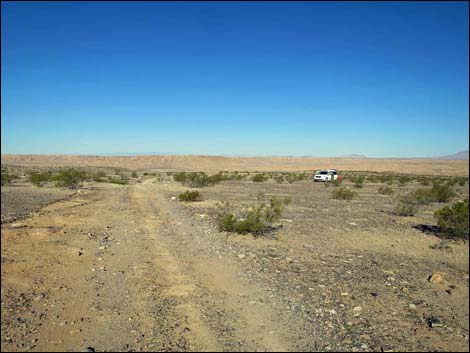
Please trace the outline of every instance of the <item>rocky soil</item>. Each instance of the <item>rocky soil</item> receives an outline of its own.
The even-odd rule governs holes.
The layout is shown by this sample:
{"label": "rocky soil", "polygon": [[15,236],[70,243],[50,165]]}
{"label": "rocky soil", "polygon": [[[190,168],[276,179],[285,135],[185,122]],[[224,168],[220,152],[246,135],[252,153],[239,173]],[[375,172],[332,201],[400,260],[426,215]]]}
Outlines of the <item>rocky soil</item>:
{"label": "rocky soil", "polygon": [[[250,351],[450,351],[468,351],[469,317],[469,299],[468,242],[451,241],[446,247],[437,247],[442,241],[435,235],[422,232],[417,226],[434,224],[432,213],[440,204],[429,205],[415,217],[397,217],[392,212],[397,196],[383,196],[376,192],[378,185],[367,184],[352,202],[330,199],[332,189],[307,181],[291,184],[228,182],[200,190],[204,201],[184,204],[173,199],[185,188],[178,184],[149,178],[142,183],[123,185],[99,184],[65,200],[53,203],[19,222],[2,224],[2,321],[1,325],[2,351],[195,351],[199,350]],[[228,201],[234,205],[255,202],[259,191],[268,196],[291,197],[278,229],[269,238],[219,232],[214,220],[218,201]],[[398,195],[418,186],[410,185],[403,188],[393,187]],[[30,199],[17,198],[18,205]],[[459,193],[469,194],[463,187]]]}

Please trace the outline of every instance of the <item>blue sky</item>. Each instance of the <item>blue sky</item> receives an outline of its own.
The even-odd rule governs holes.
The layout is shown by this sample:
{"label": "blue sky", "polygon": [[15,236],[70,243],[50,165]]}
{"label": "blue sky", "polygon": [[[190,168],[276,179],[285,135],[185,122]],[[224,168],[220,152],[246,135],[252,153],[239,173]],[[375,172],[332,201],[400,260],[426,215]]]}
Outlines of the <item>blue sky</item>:
{"label": "blue sky", "polygon": [[469,129],[469,6],[467,2],[343,2],[84,2],[2,2],[1,151],[7,153],[76,154],[170,152],[183,154],[333,156],[349,154],[364,154],[370,157],[409,157],[442,155],[468,149]]}

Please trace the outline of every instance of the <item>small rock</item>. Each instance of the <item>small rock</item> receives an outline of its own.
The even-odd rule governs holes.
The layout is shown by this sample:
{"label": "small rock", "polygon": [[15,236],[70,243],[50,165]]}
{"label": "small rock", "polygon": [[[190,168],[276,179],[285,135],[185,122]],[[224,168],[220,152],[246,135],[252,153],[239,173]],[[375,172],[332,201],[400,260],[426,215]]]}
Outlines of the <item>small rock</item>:
{"label": "small rock", "polygon": [[356,312],[361,312],[362,311],[362,307],[361,306],[357,306],[353,308],[353,311]]}
{"label": "small rock", "polygon": [[409,308],[411,309],[415,309],[416,307],[416,305],[414,304],[409,304]]}
{"label": "small rock", "polygon": [[445,273],[440,272],[436,272],[429,276],[428,281],[435,284],[440,283],[442,283],[444,281],[444,277]]}
{"label": "small rock", "polygon": [[44,299],[44,295],[42,294],[40,294],[36,296],[32,299],[35,301],[38,301],[42,299],[43,297]]}
{"label": "small rock", "polygon": [[244,254],[240,254],[237,256],[241,259],[245,258],[247,256]]}
{"label": "small rock", "polygon": [[429,327],[433,328],[436,327],[442,327],[442,323],[440,319],[436,317],[432,316],[427,320],[427,322]]}

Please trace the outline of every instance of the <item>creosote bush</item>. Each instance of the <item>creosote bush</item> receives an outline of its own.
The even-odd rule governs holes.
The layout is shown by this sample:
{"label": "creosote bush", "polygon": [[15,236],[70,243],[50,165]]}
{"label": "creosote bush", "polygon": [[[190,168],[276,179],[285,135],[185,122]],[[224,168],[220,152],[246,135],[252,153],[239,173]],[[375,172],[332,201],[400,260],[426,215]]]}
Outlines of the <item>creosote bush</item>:
{"label": "creosote bush", "polygon": [[50,171],[44,172],[39,172],[29,171],[28,174],[28,178],[30,182],[34,185],[38,187],[41,187],[46,183],[53,180],[53,176],[51,172]]}
{"label": "creosote bush", "polygon": [[357,196],[357,192],[354,191],[346,187],[342,187],[338,189],[337,189],[332,192],[332,197],[333,199],[346,200],[351,200]]}
{"label": "creosote bush", "polygon": [[56,182],[56,186],[61,187],[66,187],[70,189],[75,189],[79,187],[80,183],[90,178],[90,176],[84,171],[79,170],[70,168],[71,169],[62,170],[53,178]]}
{"label": "creosote bush", "polygon": [[10,174],[8,170],[3,170],[2,168],[1,175],[1,186],[7,185],[11,184],[12,181],[17,178],[17,176],[12,174]]}
{"label": "creosote bush", "polygon": [[241,210],[234,214],[228,202],[219,205],[216,221],[220,231],[232,232],[242,234],[250,233],[254,235],[260,235],[273,228],[273,224],[279,220],[283,212],[285,205],[291,201],[287,199],[282,200],[272,196],[268,203],[259,200],[257,205],[253,206],[246,206]]}
{"label": "creosote bush", "polygon": [[205,172],[178,172],[173,174],[173,178],[174,180],[190,187],[203,187],[212,186],[221,182],[221,181],[228,180],[228,175],[220,173],[208,176]]}
{"label": "creosote bush", "polygon": [[419,209],[422,204],[411,194],[408,194],[403,197],[399,200],[397,205],[395,208],[395,214],[406,217],[413,216],[417,213]]}
{"label": "creosote bush", "polygon": [[469,239],[469,201],[467,197],[464,201],[460,201],[455,203],[451,206],[446,206],[438,210],[434,214],[440,231],[450,237],[456,238],[460,238]]}
{"label": "creosote bush", "polygon": [[197,191],[186,191],[178,195],[178,199],[181,201],[190,202],[198,201],[202,199],[202,195]]}
{"label": "creosote bush", "polygon": [[393,189],[389,186],[382,186],[377,189],[378,193],[384,195],[392,195],[394,193]]}
{"label": "creosote bush", "polygon": [[263,173],[258,174],[255,175],[250,179],[254,182],[264,182],[268,180],[268,177]]}

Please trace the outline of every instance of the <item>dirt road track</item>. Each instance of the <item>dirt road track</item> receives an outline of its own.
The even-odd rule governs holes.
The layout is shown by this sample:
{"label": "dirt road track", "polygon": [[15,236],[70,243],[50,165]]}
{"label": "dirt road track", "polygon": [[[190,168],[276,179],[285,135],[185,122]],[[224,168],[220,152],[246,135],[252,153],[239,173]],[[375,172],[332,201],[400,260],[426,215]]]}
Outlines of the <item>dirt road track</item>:
{"label": "dirt road track", "polygon": [[218,256],[217,247],[224,245],[209,228],[199,227],[179,216],[177,208],[159,194],[157,185],[148,180],[144,183],[122,187],[111,185],[103,186],[104,190],[82,194],[71,200],[57,203],[44,209],[20,227],[2,227],[2,307],[10,308],[2,312],[2,350],[64,351],[79,351],[92,346],[96,351],[139,350],[179,351],[184,350],[244,350],[281,351],[294,349],[296,323],[286,327],[282,322],[288,319],[277,312],[275,300],[267,298],[239,275],[242,271],[236,257]]}

